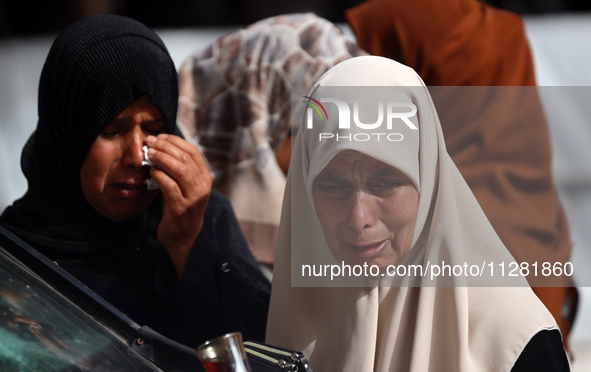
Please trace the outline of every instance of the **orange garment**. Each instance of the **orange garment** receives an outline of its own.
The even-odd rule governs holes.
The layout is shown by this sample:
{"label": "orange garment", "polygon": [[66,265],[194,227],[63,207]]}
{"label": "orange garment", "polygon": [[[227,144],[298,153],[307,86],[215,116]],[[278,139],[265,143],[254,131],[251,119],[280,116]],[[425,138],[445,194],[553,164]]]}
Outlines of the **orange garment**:
{"label": "orange garment", "polygon": [[[447,86],[432,89],[432,96],[440,116],[448,151],[472,190],[499,236],[519,263],[568,262],[571,246],[568,223],[558,197],[551,170],[551,152],[548,128],[537,92],[533,63],[521,17],[474,0],[370,0],[347,11],[346,16],[360,46],[370,54],[385,56],[414,68],[428,86]],[[565,345],[572,320],[563,318],[562,309],[569,293],[577,295],[571,280],[544,276],[528,276],[529,283],[554,316],[563,334]],[[482,86],[482,88],[462,88],[467,86]]]}
{"label": "orange garment", "polygon": [[347,19],[355,34],[358,45],[371,54],[384,56],[393,59],[413,68],[428,86],[474,86],[535,85],[534,69],[528,44],[524,32],[522,20],[518,15],[492,7],[475,0],[421,0],[411,1],[389,0],[370,0],[351,9],[346,12]]}

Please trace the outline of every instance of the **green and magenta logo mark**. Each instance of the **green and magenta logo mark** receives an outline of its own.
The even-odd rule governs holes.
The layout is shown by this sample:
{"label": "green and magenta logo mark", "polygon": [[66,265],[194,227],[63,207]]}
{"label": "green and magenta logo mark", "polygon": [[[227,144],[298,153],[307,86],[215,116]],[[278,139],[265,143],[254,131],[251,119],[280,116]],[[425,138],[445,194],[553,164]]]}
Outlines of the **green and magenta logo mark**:
{"label": "green and magenta logo mark", "polygon": [[301,101],[304,103],[315,109],[318,113],[322,121],[323,118],[322,113],[320,110],[321,108],[324,113],[326,119],[328,119],[327,113],[323,105],[317,100],[308,96],[302,96],[302,97],[307,99],[313,101],[312,103],[308,101]]}

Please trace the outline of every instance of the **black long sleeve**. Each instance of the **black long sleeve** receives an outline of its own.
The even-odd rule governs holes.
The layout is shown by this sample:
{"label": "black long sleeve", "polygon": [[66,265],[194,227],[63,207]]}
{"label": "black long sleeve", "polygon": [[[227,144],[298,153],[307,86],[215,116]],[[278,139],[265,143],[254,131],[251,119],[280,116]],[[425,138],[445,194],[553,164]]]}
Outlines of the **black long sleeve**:
{"label": "black long sleeve", "polygon": [[555,330],[550,331],[544,330],[536,334],[529,342],[519,357],[511,371],[512,372],[565,372],[570,371],[568,360],[562,344],[562,340],[559,331]]}
{"label": "black long sleeve", "polygon": [[[241,331],[245,340],[264,341],[270,293],[270,282],[265,278],[250,251],[239,227],[228,200],[222,195],[214,191],[209,200],[203,229],[198,237],[182,277],[172,288],[159,296],[158,306],[163,317],[154,328],[171,338],[189,346],[194,347],[208,339],[216,337],[228,332]],[[175,325],[173,319],[182,322],[183,326]]]}

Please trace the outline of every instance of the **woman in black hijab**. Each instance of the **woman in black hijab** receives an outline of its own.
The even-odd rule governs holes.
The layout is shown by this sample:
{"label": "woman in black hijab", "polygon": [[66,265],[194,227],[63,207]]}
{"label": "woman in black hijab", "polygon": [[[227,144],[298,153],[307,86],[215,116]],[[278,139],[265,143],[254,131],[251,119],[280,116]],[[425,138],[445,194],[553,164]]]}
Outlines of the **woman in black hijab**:
{"label": "woman in black hijab", "polygon": [[[229,331],[241,331],[246,339],[264,340],[270,286],[250,254],[228,201],[211,189],[211,177],[199,150],[182,139],[175,125],[178,95],[177,73],[165,46],[157,35],[141,23],[121,16],[99,15],[80,20],[63,31],[52,46],[42,71],[39,89],[39,122],[22,153],[21,165],[28,182],[28,191],[1,215],[0,223],[47,256],[140,324],[146,324],[170,338],[193,347],[206,340]],[[145,144],[149,147],[149,156],[155,167],[143,166]],[[161,190],[149,190],[144,182],[152,177]]]}

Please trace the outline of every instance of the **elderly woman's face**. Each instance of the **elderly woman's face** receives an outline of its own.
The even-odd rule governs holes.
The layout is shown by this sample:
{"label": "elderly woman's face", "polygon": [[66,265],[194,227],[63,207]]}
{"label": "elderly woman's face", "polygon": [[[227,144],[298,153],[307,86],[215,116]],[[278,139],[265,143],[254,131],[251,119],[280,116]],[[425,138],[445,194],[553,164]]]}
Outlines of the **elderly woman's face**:
{"label": "elderly woman's face", "polygon": [[82,189],[87,202],[100,214],[112,220],[119,221],[126,221],[139,215],[153,202],[159,190],[147,190],[144,181],[150,177],[148,167],[142,166],[143,156],[142,148],[148,135],[156,135],[166,131],[166,124],[158,108],[151,103],[148,96],[144,96],[119,114],[115,120],[108,125],[95,140],[84,161],[80,171]]}
{"label": "elderly woman's face", "polygon": [[313,194],[315,209],[331,252],[337,260],[349,264],[385,266],[401,262],[409,252],[412,244],[418,205],[418,192],[411,180],[400,171],[358,151],[347,150],[338,153],[316,178],[313,185]]}

